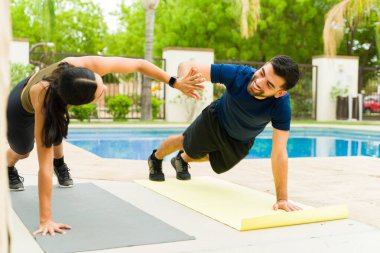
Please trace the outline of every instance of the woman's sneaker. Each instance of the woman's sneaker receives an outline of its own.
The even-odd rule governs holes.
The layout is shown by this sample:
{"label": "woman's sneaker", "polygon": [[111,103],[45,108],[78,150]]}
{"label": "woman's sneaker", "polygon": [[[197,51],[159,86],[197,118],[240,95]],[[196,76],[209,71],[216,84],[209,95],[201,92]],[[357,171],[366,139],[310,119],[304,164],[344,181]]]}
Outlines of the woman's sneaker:
{"label": "woman's sneaker", "polygon": [[10,190],[15,191],[22,191],[24,190],[24,186],[23,184],[24,178],[20,176],[19,175],[17,170],[14,166],[12,169],[8,169],[9,186]]}
{"label": "woman's sneaker", "polygon": [[149,179],[152,181],[165,181],[165,177],[162,171],[162,160],[152,158],[156,150],[153,150],[152,154],[150,155],[148,159],[149,173]]}
{"label": "woman's sneaker", "polygon": [[67,166],[65,162],[63,165],[59,166],[54,166],[54,172],[57,177],[58,181],[60,187],[67,188],[73,187],[73,181],[69,172],[70,170]]}
{"label": "woman's sneaker", "polygon": [[181,154],[185,152],[181,150],[181,151],[178,152],[177,156],[172,158],[171,161],[172,166],[173,166],[176,171],[176,178],[180,180],[190,180],[191,178],[191,176],[188,170],[190,167],[190,165],[181,158]]}

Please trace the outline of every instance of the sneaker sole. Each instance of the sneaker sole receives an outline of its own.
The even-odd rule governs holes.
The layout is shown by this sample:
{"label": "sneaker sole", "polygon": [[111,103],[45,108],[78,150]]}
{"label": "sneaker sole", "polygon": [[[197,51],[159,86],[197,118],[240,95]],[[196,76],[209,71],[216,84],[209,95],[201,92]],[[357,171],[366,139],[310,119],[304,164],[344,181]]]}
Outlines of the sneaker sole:
{"label": "sneaker sole", "polygon": [[166,179],[161,180],[157,180],[149,179],[150,181],[159,182],[164,182],[165,180]]}
{"label": "sneaker sole", "polygon": [[63,188],[73,188],[73,185],[66,186],[58,184],[58,187]]}
{"label": "sneaker sole", "polygon": [[165,178],[159,179],[153,179],[149,177],[149,180],[152,181],[161,182],[165,181]]}
{"label": "sneaker sole", "polygon": [[185,181],[191,180],[191,176],[190,178],[184,178],[176,177],[178,180]]}
{"label": "sneaker sole", "polygon": [[26,188],[22,188],[14,189],[9,188],[10,191],[24,191],[25,189]]}

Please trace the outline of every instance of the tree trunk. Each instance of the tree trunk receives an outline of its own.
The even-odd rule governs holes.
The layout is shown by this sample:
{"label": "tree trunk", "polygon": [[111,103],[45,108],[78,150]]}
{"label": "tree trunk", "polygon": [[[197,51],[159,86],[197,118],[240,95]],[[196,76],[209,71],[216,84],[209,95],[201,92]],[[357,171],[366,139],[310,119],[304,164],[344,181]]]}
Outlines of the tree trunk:
{"label": "tree trunk", "polygon": [[[152,120],[152,98],[151,85],[152,79],[145,76],[144,77],[142,89],[141,104],[141,120]],[[153,41],[154,27],[155,13],[155,9],[151,8],[146,8],[146,40],[145,55],[145,59],[153,63]]]}
{"label": "tree trunk", "polygon": [[0,74],[1,72],[0,79],[0,252],[10,252],[11,241],[10,230],[10,203],[8,185],[8,178],[6,168],[6,141],[5,143],[6,135],[6,104],[10,79],[10,73],[9,54],[11,37],[10,12],[10,4],[9,0],[0,0],[0,23],[3,24],[0,30]]}

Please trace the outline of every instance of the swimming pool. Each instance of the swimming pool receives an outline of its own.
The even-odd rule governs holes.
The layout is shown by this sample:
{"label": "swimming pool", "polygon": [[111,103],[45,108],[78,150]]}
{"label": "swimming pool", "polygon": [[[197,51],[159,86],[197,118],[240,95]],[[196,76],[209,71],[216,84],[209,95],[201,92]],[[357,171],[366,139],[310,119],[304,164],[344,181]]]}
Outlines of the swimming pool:
{"label": "swimming pool", "polygon": [[[153,150],[157,148],[164,139],[170,135],[183,133],[184,128],[134,128],[92,129],[86,128],[87,129],[70,128],[67,141],[73,144],[104,158],[116,158],[140,160],[146,160]],[[354,131],[329,128],[297,128],[291,128],[290,136],[287,147],[289,157],[324,157],[347,156],[365,156],[380,157],[380,134],[375,132]],[[246,159],[260,158],[270,158],[272,139],[271,141],[272,129],[265,129],[256,139],[255,143]],[[171,155],[165,159],[169,159],[176,154]]]}

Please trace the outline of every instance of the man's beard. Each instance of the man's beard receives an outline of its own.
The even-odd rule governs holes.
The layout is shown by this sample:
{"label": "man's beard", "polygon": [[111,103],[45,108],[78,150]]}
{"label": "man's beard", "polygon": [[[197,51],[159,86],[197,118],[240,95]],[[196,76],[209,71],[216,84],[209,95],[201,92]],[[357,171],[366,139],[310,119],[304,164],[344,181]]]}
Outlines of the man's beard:
{"label": "man's beard", "polygon": [[251,95],[257,97],[261,97],[265,98],[267,96],[263,96],[264,92],[262,91],[260,91],[256,92],[252,90],[251,93]]}
{"label": "man's beard", "polygon": [[248,87],[247,88],[248,93],[252,96],[259,98],[267,98],[268,96],[263,95],[264,93],[265,92],[261,90],[259,91],[255,91],[250,87],[252,83],[249,83]]}

